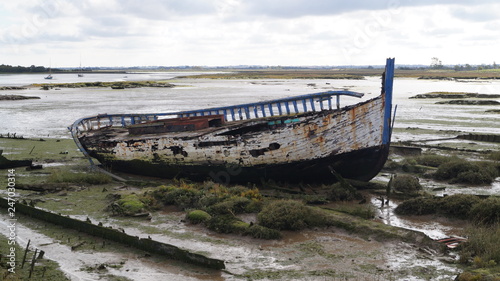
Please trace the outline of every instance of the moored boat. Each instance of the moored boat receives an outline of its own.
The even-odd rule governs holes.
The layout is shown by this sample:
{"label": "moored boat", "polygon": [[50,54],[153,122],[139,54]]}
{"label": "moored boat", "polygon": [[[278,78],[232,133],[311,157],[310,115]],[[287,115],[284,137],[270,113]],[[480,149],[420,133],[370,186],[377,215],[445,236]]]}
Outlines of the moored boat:
{"label": "moored boat", "polygon": [[289,182],[336,182],[332,169],[346,178],[368,181],[380,171],[386,161],[390,146],[392,110],[392,90],[394,70],[394,59],[388,59],[382,79],[382,93],[377,97],[352,105],[340,107],[340,97],[345,96],[361,98],[364,94],[348,91],[329,91],[248,104],[169,113],[135,114],[105,114],[78,119],[69,129],[77,145],[93,165],[93,157],[112,169],[137,174],[170,178],[174,177],[201,180],[210,179],[219,182],[259,182],[269,180]]}

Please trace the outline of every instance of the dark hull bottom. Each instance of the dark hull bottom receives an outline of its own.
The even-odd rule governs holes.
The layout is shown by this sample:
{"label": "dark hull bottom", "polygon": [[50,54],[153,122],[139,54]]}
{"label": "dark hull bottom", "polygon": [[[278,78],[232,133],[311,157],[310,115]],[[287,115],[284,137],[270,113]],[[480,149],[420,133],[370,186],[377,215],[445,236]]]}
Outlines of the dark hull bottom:
{"label": "dark hull bottom", "polygon": [[165,178],[186,178],[198,181],[211,180],[216,182],[228,184],[231,183],[264,182],[268,180],[273,180],[278,182],[299,183],[331,183],[336,181],[336,177],[331,173],[329,166],[346,178],[364,181],[368,181],[378,174],[382,168],[387,158],[389,146],[385,146],[373,147],[339,155],[296,163],[283,164],[279,165],[266,165],[255,167],[223,166],[193,165],[167,165],[150,161],[135,160],[123,161],[103,162],[97,154],[93,156],[110,169],[128,173]]}

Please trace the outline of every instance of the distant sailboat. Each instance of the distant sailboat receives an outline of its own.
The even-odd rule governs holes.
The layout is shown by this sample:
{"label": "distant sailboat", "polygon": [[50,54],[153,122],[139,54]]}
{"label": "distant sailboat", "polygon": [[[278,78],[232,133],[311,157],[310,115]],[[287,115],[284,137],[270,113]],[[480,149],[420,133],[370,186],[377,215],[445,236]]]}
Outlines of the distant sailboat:
{"label": "distant sailboat", "polygon": [[79,70],[78,77],[84,77],[83,72],[82,74],[81,60],[81,56],[80,59],[80,65]]}
{"label": "distant sailboat", "polygon": [[49,72],[48,76],[44,77],[44,79],[53,79],[53,76],[51,74],[51,62],[49,65]]}

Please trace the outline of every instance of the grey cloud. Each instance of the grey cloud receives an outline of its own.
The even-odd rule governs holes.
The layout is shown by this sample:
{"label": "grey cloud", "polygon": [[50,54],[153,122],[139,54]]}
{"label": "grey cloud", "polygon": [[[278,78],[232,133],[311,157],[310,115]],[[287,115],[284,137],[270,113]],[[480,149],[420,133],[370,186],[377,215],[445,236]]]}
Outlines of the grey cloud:
{"label": "grey cloud", "polygon": [[390,0],[384,1],[362,0],[353,0],[349,1],[341,0],[291,0],[287,1],[277,0],[244,0],[245,12],[249,14],[264,15],[272,17],[276,17],[291,18],[309,15],[333,15],[360,10],[379,10],[403,7],[422,6],[445,4],[454,5],[478,5],[498,2],[495,0],[482,0],[478,1],[456,0]]}
{"label": "grey cloud", "polygon": [[145,1],[129,0],[120,2],[121,7],[120,12],[124,13],[128,15],[132,15],[148,19],[167,20],[175,16],[179,16],[207,14],[211,14],[215,13],[216,9],[215,5],[211,1],[197,0],[184,0],[180,1],[176,0],[150,0]]}
{"label": "grey cloud", "polygon": [[465,20],[482,22],[483,21],[488,21],[492,20],[499,19],[498,10],[492,9],[492,7],[488,5],[484,5],[477,7],[456,7],[451,10],[451,14],[454,16]]}
{"label": "grey cloud", "polygon": [[425,32],[426,34],[431,36],[432,37],[447,37],[454,34],[461,34],[464,32],[463,28],[433,28],[429,30],[428,30]]}

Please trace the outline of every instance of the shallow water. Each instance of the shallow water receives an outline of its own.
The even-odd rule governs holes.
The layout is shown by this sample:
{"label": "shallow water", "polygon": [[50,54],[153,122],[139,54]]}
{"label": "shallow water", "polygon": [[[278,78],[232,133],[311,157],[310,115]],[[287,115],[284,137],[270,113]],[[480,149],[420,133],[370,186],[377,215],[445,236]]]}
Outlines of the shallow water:
{"label": "shallow water", "polygon": [[[380,90],[380,77],[368,77],[364,80],[308,80],[304,79],[284,80],[268,79],[246,80],[174,79],[170,82],[183,87],[169,88],[146,88],[118,90],[91,88],[41,90],[37,88],[30,88],[26,90],[2,91],[0,94],[15,94],[40,97],[40,99],[13,101],[3,101],[0,111],[3,120],[0,126],[0,134],[13,133],[27,137],[70,137],[67,128],[78,118],[106,113],[140,113],[171,112],[252,102],[329,90],[348,89],[366,94],[362,99],[346,97],[340,100],[342,105],[351,104],[377,96]],[[434,103],[440,99],[408,99],[412,96],[433,91],[445,91],[476,92],[486,94],[500,94],[500,81],[487,81],[464,83],[452,81],[430,80],[421,80],[409,78],[396,78],[394,82],[394,99],[393,104],[397,106],[395,128],[418,128],[436,130],[453,130],[465,133],[479,132],[500,134],[500,114],[485,113],[486,110],[498,108],[498,106],[480,106],[438,105]],[[122,74],[89,74],[82,78],[88,81],[107,81],[169,79],[180,74],[172,72],[158,73],[126,74],[127,78]],[[0,75],[0,86],[9,85],[22,85],[44,82],[36,75]],[[406,132],[395,131],[393,140],[410,140],[440,137],[439,133],[435,135],[421,136]],[[75,74],[58,74],[57,79],[50,82],[75,82],[80,81]]]}
{"label": "shallow water", "polygon": [[425,233],[429,237],[433,239],[440,239],[448,237],[452,235],[463,235],[460,232],[464,225],[464,221],[451,221],[443,218],[439,218],[432,216],[399,216],[394,213],[394,209],[400,204],[396,201],[392,201],[382,207],[381,208],[381,203],[377,198],[373,197],[371,199],[371,204],[377,207],[376,216],[379,220],[385,224],[393,226],[417,231]]}
{"label": "shallow water", "polygon": [[[44,79],[48,74],[0,74],[0,86],[24,86],[32,84],[38,84],[45,83],[49,84],[62,83],[96,82],[98,81],[103,82],[126,81],[151,80],[162,80],[169,79],[181,75],[185,75],[185,72],[142,72],[138,73],[85,73],[83,77],[78,77],[75,73],[69,74],[53,74],[53,79]],[[195,72],[190,72],[195,74]]]}

